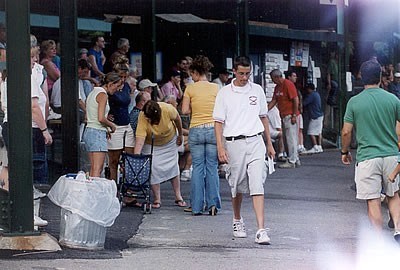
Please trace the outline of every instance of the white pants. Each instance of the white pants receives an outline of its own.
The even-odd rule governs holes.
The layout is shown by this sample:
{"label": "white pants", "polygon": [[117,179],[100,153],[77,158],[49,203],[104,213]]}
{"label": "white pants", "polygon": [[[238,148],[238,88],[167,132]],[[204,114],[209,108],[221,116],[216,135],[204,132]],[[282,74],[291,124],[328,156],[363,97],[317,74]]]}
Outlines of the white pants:
{"label": "white pants", "polygon": [[282,120],[283,127],[287,145],[288,155],[288,159],[290,163],[294,163],[299,160],[298,151],[297,152],[298,146],[298,123],[292,124],[291,121],[291,115],[287,115],[289,116],[285,116]]}

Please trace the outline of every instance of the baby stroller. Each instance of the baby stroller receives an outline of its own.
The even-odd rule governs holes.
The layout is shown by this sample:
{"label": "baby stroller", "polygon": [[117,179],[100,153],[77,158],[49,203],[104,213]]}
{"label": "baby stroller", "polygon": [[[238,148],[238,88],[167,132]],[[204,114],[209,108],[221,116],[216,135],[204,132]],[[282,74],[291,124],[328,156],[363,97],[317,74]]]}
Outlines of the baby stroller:
{"label": "baby stroller", "polygon": [[[153,146],[153,138],[152,140],[151,149],[151,153],[148,155],[134,155],[126,153],[125,150],[121,153],[120,168],[120,175],[118,183],[119,189],[118,196],[122,207],[123,203],[123,198],[135,198],[144,200],[143,207],[144,213],[151,213],[150,183],[151,173],[152,160]],[[123,141],[123,150],[125,147],[125,140],[126,134],[124,134]]]}

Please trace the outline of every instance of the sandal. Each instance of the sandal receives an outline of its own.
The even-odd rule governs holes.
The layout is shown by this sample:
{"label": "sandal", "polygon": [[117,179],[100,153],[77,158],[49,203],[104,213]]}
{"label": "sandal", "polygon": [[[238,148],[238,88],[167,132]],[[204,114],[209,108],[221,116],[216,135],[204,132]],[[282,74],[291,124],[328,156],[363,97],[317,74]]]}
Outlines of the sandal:
{"label": "sandal", "polygon": [[129,207],[142,208],[143,205],[141,204],[143,203],[139,203],[135,198],[134,200],[126,202],[124,202],[125,206]]}
{"label": "sandal", "polygon": [[187,207],[187,203],[182,199],[178,200],[175,200],[175,205],[181,207]]}
{"label": "sandal", "polygon": [[153,202],[152,207],[154,209],[159,209],[161,207],[161,203],[159,202]]}

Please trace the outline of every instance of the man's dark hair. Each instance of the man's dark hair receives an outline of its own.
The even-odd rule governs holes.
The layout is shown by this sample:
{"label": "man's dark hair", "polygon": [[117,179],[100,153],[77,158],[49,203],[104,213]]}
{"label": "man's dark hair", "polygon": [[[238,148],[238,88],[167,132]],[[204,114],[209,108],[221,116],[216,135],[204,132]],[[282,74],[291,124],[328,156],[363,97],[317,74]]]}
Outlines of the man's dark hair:
{"label": "man's dark hair", "polygon": [[94,36],[93,38],[92,36],[91,42],[92,46],[95,46],[99,38],[103,36]]}
{"label": "man's dark hair", "polygon": [[315,90],[315,85],[312,83],[308,83],[307,85],[306,83],[305,89],[308,89]]}
{"label": "man's dark hair", "polygon": [[294,72],[295,74],[297,73],[293,70],[289,70],[285,73],[285,77],[287,78],[293,75]]}
{"label": "man's dark hair", "polygon": [[79,59],[78,62],[78,68],[85,69],[87,68],[88,69],[92,68],[91,67],[89,63],[86,59]]}
{"label": "man's dark hair", "polygon": [[362,81],[364,85],[372,85],[377,84],[380,82],[381,78],[381,71],[382,73],[381,65],[375,60],[369,60],[361,64],[360,68],[361,76]]}
{"label": "man's dark hair", "polygon": [[235,58],[234,63],[234,69],[237,70],[238,66],[249,67],[251,66],[251,60],[246,56],[239,56]]}

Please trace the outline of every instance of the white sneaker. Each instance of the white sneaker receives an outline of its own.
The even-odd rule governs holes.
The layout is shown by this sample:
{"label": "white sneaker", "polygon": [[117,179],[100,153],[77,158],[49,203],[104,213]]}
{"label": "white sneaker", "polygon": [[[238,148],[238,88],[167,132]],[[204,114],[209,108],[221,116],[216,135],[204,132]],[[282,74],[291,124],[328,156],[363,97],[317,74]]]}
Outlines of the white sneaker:
{"label": "white sneaker", "polygon": [[267,233],[267,229],[259,229],[256,234],[255,238],[255,242],[262,245],[269,245],[270,243],[270,239]]}
{"label": "white sneaker", "polygon": [[310,148],[310,149],[303,152],[300,154],[305,154],[305,155],[318,153],[318,151],[315,145],[314,147]]}
{"label": "white sneaker", "polygon": [[298,151],[297,149],[298,153],[301,153],[307,150],[305,148],[303,145],[299,145],[298,147]]}
{"label": "white sneaker", "polygon": [[247,235],[243,218],[239,219],[241,220],[233,220],[233,225],[232,223],[233,231],[233,236],[237,238],[246,238],[247,236]]}
{"label": "white sneaker", "polygon": [[49,115],[47,119],[47,120],[60,119],[61,119],[62,115],[61,117],[61,114],[55,113],[51,108],[49,111]]}
{"label": "white sneaker", "polygon": [[182,181],[190,181],[191,177],[190,172],[190,170],[183,170],[181,174],[180,179]]}
{"label": "white sneaker", "polygon": [[48,224],[48,222],[47,221],[43,219],[38,216],[35,215],[34,218],[34,226],[38,226],[40,227],[47,226]]}
{"label": "white sneaker", "polygon": [[41,191],[34,187],[33,188],[33,198],[34,200],[42,198],[46,196],[46,193],[41,192]]}
{"label": "white sneaker", "polygon": [[322,146],[320,145],[316,145],[316,148],[318,152],[316,153],[322,153],[323,151]]}

